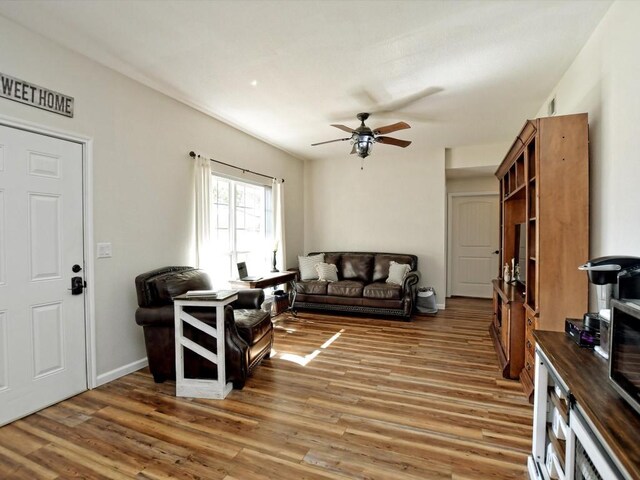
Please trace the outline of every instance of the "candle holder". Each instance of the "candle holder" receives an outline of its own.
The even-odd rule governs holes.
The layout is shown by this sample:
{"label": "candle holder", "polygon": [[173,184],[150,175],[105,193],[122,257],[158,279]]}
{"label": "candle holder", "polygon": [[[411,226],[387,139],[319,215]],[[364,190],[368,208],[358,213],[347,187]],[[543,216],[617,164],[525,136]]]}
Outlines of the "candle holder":
{"label": "candle holder", "polygon": [[276,256],[277,252],[275,249],[273,252],[273,267],[271,271],[272,273],[279,272],[279,271],[276,266],[277,260]]}

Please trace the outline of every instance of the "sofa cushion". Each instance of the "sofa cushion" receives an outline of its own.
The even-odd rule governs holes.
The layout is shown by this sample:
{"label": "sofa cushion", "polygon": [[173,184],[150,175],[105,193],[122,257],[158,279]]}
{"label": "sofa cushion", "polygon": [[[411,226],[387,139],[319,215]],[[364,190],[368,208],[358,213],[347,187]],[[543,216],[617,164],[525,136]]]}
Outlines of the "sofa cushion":
{"label": "sofa cushion", "polygon": [[374,256],[370,254],[344,253],[341,258],[341,264],[340,269],[341,273],[340,277],[345,280],[359,280],[365,282],[371,281],[373,270],[373,260]]}
{"label": "sofa cushion", "polygon": [[401,264],[391,261],[389,268],[389,275],[385,283],[400,285],[402,285],[406,276],[410,270],[410,265],[406,264]]}
{"label": "sofa cushion", "polygon": [[410,255],[394,254],[376,254],[374,262],[374,266],[373,281],[385,280],[389,275],[389,266],[391,261],[401,264],[409,264],[412,270],[415,269],[414,257]]}
{"label": "sofa cushion", "polygon": [[328,263],[336,265],[339,271],[340,267],[341,255],[342,254],[338,253],[328,252],[330,253],[325,253],[325,262]]}
{"label": "sofa cushion", "polygon": [[367,298],[378,299],[386,299],[393,300],[401,298],[401,286],[387,283],[376,282],[365,286],[363,292],[363,297]]}
{"label": "sofa cushion", "polygon": [[233,311],[235,320],[235,324],[239,335],[246,341],[249,346],[252,346],[256,343],[272,330],[272,326],[270,314],[261,310],[249,309],[239,309]]}
{"label": "sofa cushion", "polygon": [[332,305],[355,306],[361,306],[364,299],[361,297],[350,297],[330,295],[307,295],[301,294],[296,297],[296,307],[300,303],[309,303],[323,305]]}
{"label": "sofa cushion", "polygon": [[180,272],[172,272],[156,277],[150,281],[153,285],[156,295],[156,305],[171,304],[172,298],[191,290],[206,290],[211,288],[211,284],[208,275],[202,270],[193,269]]}
{"label": "sofa cushion", "polygon": [[324,254],[320,252],[320,254],[308,256],[300,256],[298,257],[300,276],[300,280],[311,280],[318,279],[318,275],[315,266],[318,263],[324,263]]}
{"label": "sofa cushion", "polygon": [[318,280],[323,281],[331,282],[338,281],[337,268],[335,264],[325,263],[319,263],[315,265],[315,267],[319,277]]}
{"label": "sofa cushion", "polygon": [[296,283],[296,292],[301,294],[322,295],[326,295],[328,282],[324,281],[314,280],[307,281],[300,281]]}
{"label": "sofa cushion", "polygon": [[341,280],[341,281],[329,283],[327,289],[327,294],[330,295],[346,297],[361,297],[363,290],[364,286],[364,282],[355,280]]}

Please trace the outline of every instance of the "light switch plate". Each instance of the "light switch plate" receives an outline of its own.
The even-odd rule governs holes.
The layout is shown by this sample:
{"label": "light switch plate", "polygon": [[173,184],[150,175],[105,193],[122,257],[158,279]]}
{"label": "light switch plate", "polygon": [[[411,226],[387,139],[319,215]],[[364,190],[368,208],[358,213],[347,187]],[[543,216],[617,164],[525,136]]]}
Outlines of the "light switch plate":
{"label": "light switch plate", "polygon": [[111,258],[112,256],[112,245],[109,241],[105,243],[97,243],[97,258]]}

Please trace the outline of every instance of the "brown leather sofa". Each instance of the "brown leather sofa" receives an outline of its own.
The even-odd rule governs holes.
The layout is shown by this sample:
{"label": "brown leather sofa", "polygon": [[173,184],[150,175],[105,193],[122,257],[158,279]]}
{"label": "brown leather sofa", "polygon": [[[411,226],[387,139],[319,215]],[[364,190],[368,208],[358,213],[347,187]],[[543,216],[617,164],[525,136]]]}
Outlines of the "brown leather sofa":
{"label": "brown leather sofa", "polygon": [[[210,279],[203,271],[184,266],[169,266],[144,273],[136,277],[135,282],[139,307],[135,315],[136,323],[143,327],[146,349],[151,373],[156,383],[175,378],[174,310],[172,298],[191,290],[211,289]],[[261,310],[265,292],[259,289],[238,290],[238,300],[225,307],[225,346],[227,378],[237,390],[243,388],[247,377],[262,360],[270,356],[273,343],[273,329],[270,314]],[[217,378],[216,365],[185,348],[185,378]],[[184,336],[212,351],[216,352],[216,339],[184,324]],[[203,322],[216,326],[216,309],[193,307],[185,310]]]}
{"label": "brown leather sofa", "polygon": [[[407,254],[363,252],[311,252],[309,256],[324,253],[326,263],[336,264],[339,282],[328,282],[315,280],[297,281],[296,288],[295,309],[331,310],[401,317],[409,321],[415,304],[416,294],[416,286],[420,278],[417,270],[418,256]],[[389,274],[390,261],[410,265],[411,270],[406,276],[402,285],[389,284],[385,282]]]}

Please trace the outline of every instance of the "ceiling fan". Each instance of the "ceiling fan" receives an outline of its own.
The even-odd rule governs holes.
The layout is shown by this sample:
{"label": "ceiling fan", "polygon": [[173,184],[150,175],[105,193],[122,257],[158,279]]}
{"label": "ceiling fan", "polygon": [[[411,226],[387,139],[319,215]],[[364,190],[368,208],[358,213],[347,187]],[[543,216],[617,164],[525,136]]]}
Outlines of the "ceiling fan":
{"label": "ceiling fan", "polygon": [[332,124],[332,126],[352,134],[350,137],[311,144],[313,146],[342,141],[351,141],[353,145],[351,154],[355,153],[363,159],[370,154],[374,143],[380,143],[402,147],[404,148],[411,144],[411,141],[402,140],[391,137],[384,136],[385,134],[404,129],[412,128],[407,123],[401,122],[373,129],[366,126],[364,122],[368,119],[370,113],[358,113],[357,118],[361,121],[361,125],[355,129],[339,124]]}

